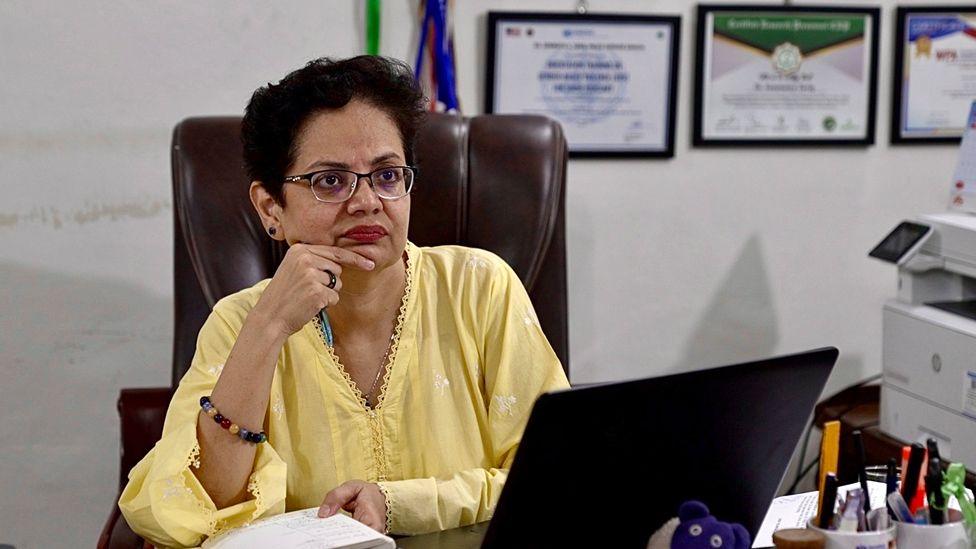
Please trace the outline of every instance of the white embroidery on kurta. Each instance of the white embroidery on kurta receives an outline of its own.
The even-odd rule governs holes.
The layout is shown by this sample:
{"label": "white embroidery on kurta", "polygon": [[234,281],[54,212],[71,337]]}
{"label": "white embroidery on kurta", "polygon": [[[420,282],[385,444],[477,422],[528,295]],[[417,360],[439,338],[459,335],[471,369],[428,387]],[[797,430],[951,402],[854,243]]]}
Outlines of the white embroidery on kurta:
{"label": "white embroidery on kurta", "polygon": [[434,373],[434,389],[438,391],[442,397],[445,393],[445,390],[450,384],[449,380],[444,376],[435,370]]}
{"label": "white embroidery on kurta", "polygon": [[469,258],[466,264],[468,268],[475,269],[473,270],[482,269],[487,269],[490,267],[490,263],[486,260],[482,258],[472,254]]}
{"label": "white embroidery on kurta", "polygon": [[213,365],[207,370],[210,375],[215,376],[219,376],[221,373],[224,366],[224,364],[215,364],[217,365]]}
{"label": "white embroidery on kurta", "polygon": [[497,395],[493,397],[494,409],[500,415],[513,416],[513,408],[517,401],[517,398],[513,395],[509,395],[505,396],[501,395]]}
{"label": "white embroidery on kurta", "polygon": [[162,497],[163,500],[167,500],[179,496],[186,494],[192,496],[192,491],[190,488],[183,485],[172,478],[166,478],[166,486],[163,492]]}
{"label": "white embroidery on kurta", "polygon": [[275,413],[277,419],[281,419],[284,409],[284,405],[282,400],[280,397],[276,397],[276,399],[272,407],[272,411]]}

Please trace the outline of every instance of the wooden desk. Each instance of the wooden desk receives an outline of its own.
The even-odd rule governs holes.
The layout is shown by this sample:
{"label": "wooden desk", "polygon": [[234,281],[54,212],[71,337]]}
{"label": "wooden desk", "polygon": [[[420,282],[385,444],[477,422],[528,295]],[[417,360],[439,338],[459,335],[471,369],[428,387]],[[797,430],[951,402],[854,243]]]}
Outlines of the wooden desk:
{"label": "wooden desk", "polygon": [[[856,430],[861,430],[865,448],[867,465],[882,465],[887,463],[890,458],[895,458],[900,467],[902,447],[909,444],[889,436],[881,431],[879,425],[880,395],[880,385],[871,385],[844,392],[829,400],[817,405],[815,412],[815,424],[822,429],[824,422],[838,419],[841,423],[841,432],[838,479],[842,485],[857,482],[856,464],[857,460],[852,433]],[[967,487],[976,490],[976,474],[968,469],[966,483]]]}

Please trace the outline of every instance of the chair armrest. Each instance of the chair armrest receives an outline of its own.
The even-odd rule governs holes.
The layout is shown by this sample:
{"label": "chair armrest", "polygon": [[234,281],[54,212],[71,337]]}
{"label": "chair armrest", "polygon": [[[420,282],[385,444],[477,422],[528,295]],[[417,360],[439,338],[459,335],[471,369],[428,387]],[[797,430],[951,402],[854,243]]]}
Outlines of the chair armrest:
{"label": "chair armrest", "polygon": [[117,505],[115,505],[108,519],[104,525],[97,544],[97,549],[141,549],[151,546],[131,530],[121,513]]}
{"label": "chair armrest", "polygon": [[119,491],[123,489],[126,483],[129,471],[142,459],[161,437],[164,419],[172,394],[172,389],[167,387],[158,388],[121,389],[117,406],[120,418],[121,434]]}
{"label": "chair armrest", "polygon": [[[172,393],[171,387],[122,389],[117,404],[120,421],[120,466],[119,489],[120,494],[127,480],[128,473],[137,462],[142,459],[161,437],[164,419]],[[113,507],[100,535],[97,545],[98,549],[119,549],[124,548],[141,549],[147,544],[133,532],[124,519],[116,502]]]}

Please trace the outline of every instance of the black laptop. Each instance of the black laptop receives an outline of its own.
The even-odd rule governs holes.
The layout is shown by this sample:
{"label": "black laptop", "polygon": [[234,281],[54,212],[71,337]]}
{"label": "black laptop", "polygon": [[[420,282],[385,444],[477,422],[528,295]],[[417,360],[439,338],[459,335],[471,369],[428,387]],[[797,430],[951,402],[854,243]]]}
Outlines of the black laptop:
{"label": "black laptop", "polygon": [[484,538],[484,547],[585,547],[644,548],[652,532],[676,514],[681,502],[692,499],[702,500],[719,519],[743,524],[754,537],[785,473],[794,450],[838,356],[837,348],[828,348],[761,361],[641,380],[572,389],[543,395],[536,402],[494,515]]}

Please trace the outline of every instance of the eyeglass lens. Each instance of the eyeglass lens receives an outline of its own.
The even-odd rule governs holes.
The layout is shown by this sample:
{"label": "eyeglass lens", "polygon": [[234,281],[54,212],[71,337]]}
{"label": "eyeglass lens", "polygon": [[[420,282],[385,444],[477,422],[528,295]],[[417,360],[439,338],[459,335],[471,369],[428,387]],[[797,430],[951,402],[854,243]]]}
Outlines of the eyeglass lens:
{"label": "eyeglass lens", "polygon": [[[342,170],[332,170],[315,173],[311,179],[311,188],[316,197],[320,200],[328,202],[337,202],[346,200],[351,196],[359,177],[356,173]],[[399,198],[409,193],[413,183],[413,171],[403,167],[390,167],[376,170],[369,175],[375,193],[382,198],[389,199]]]}

